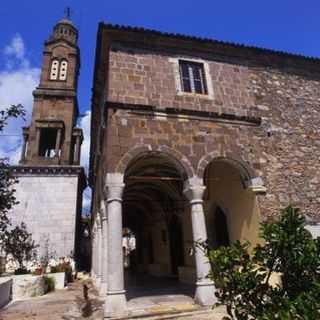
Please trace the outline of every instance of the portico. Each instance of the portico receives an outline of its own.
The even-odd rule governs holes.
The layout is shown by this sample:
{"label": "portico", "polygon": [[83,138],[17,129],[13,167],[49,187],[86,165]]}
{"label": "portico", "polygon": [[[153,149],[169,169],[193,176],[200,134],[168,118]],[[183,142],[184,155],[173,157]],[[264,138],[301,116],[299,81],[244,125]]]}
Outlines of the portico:
{"label": "portico", "polygon": [[[211,211],[206,209],[208,200],[211,196],[208,187],[212,190],[212,186],[205,181],[215,181],[213,175],[211,180],[207,180],[196,175],[189,177],[187,171],[192,172],[190,168],[186,170],[185,165],[171,155],[164,152],[155,151],[138,154],[128,162],[124,173],[107,173],[105,181],[105,198],[101,203],[102,223],[100,217],[97,221],[103,226],[96,228],[97,235],[94,244],[99,253],[100,258],[94,255],[94,268],[97,272],[96,282],[101,294],[105,294],[105,315],[110,317],[116,315],[125,315],[128,309],[127,297],[134,279],[142,275],[162,279],[164,284],[170,279],[170,283],[176,282],[176,294],[184,284],[190,288],[195,302],[202,306],[209,306],[215,303],[215,285],[207,277],[210,270],[210,266],[204,252],[195,244],[208,240],[207,223],[210,219]],[[130,268],[124,268],[123,232],[124,228],[132,230],[136,240],[136,248],[129,256]],[[152,280],[148,285],[152,293]],[[247,187],[246,194],[253,194]],[[210,226],[209,230],[211,238],[213,230]],[[135,286],[139,289],[140,284],[136,281]],[[211,172],[206,171],[206,175],[210,176]],[[239,174],[239,184],[242,176]],[[147,295],[147,289],[142,291]],[[215,198],[219,202],[219,197]]]}

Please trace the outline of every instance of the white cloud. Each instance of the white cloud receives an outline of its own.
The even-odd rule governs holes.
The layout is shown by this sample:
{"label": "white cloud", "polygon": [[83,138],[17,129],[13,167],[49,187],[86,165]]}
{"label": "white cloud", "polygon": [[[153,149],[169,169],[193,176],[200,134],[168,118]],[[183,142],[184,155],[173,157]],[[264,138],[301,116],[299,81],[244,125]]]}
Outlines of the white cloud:
{"label": "white cloud", "polygon": [[7,69],[12,69],[18,67],[20,67],[29,68],[30,64],[28,60],[27,60],[25,56],[26,52],[24,42],[20,34],[16,34],[12,39],[10,43],[4,48],[3,52],[6,58],[6,65]]}
{"label": "white cloud", "polygon": [[4,53],[7,55],[12,55],[16,57],[18,59],[24,59],[25,55],[25,46],[22,37],[18,34],[16,34],[11,41],[11,43],[4,48]]}
{"label": "white cloud", "polygon": [[85,112],[85,114],[80,118],[79,125],[81,129],[82,127],[84,138],[81,149],[81,162],[80,160],[81,165],[85,167],[86,171],[88,170],[89,164],[90,141],[90,135],[91,115],[91,111],[89,110]]}
{"label": "white cloud", "polygon": [[0,110],[2,110],[13,104],[21,104],[25,107],[26,113],[26,122],[22,119],[14,119],[10,120],[4,131],[0,133],[0,157],[8,157],[11,164],[17,164],[19,160],[22,141],[22,127],[30,124],[33,100],[32,93],[39,81],[40,69],[30,66],[30,62],[25,58],[26,50],[23,40],[19,34],[16,34],[12,39],[9,45],[4,48],[2,52],[2,58],[5,62],[6,67],[2,70],[0,70]]}
{"label": "white cloud", "polygon": [[[80,160],[81,165],[85,168],[86,173],[88,176],[89,163],[90,141],[90,131],[91,115],[91,111],[86,111],[86,112],[79,122],[79,126],[83,129],[84,140],[82,144],[81,151],[81,162]],[[83,202],[83,207],[84,211],[86,211],[90,210],[91,200],[91,190],[88,186],[84,191]]]}

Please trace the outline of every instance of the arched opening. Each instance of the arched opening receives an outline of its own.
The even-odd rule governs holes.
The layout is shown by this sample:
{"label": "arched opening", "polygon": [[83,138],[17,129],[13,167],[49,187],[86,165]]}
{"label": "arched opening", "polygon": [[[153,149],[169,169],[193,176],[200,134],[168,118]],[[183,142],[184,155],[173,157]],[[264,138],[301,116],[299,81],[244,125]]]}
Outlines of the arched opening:
{"label": "arched opening", "polygon": [[180,285],[183,281],[182,276],[188,250],[188,242],[192,240],[190,216],[185,212],[188,204],[183,194],[183,185],[186,178],[186,173],[178,161],[159,152],[149,152],[137,157],[130,162],[125,172],[125,187],[123,195],[123,227],[131,230],[135,235],[136,247],[130,260],[134,261],[125,272],[125,285],[129,299],[145,295],[160,295],[180,293],[188,291],[192,295],[193,288],[186,285]]}
{"label": "arched opening", "polygon": [[206,214],[208,239],[211,246],[215,248],[222,245],[226,246],[238,240],[243,241],[249,240],[254,246],[258,241],[258,235],[260,216],[257,198],[255,194],[247,187],[250,180],[249,170],[242,164],[235,161],[223,158],[214,159],[207,167],[204,176],[204,182],[206,186],[205,202],[204,200]]}

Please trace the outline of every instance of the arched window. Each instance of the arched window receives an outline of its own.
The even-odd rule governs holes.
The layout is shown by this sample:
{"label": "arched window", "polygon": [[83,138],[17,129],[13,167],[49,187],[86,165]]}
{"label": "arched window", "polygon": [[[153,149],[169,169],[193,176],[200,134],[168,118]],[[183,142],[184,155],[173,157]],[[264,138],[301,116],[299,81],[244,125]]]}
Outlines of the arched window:
{"label": "arched window", "polygon": [[61,61],[59,73],[59,80],[66,80],[67,78],[67,72],[68,62],[66,60],[62,60],[64,61]]}
{"label": "arched window", "polygon": [[50,76],[50,80],[56,80],[58,79],[59,67],[59,61],[57,59],[53,59],[55,60],[52,60],[51,67]]}

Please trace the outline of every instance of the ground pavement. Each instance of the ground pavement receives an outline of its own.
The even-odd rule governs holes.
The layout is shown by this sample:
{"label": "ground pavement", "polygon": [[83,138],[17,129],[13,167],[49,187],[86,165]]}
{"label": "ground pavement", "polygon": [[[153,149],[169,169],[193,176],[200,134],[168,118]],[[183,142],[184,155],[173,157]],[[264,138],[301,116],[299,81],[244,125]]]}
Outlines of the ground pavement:
{"label": "ground pavement", "polygon": [[[44,296],[31,298],[31,299],[12,302],[4,308],[0,310],[0,320],[56,320],[60,319],[65,320],[103,320],[103,300],[99,298],[97,293],[90,279],[85,280],[78,280],[72,283],[65,290],[57,290]],[[140,297],[132,298],[128,303],[129,315],[120,319],[138,319],[161,320],[168,319],[209,320],[222,320],[225,311],[221,308],[216,310],[204,309],[194,304],[192,300],[189,300],[182,296],[154,296],[150,297]]]}

